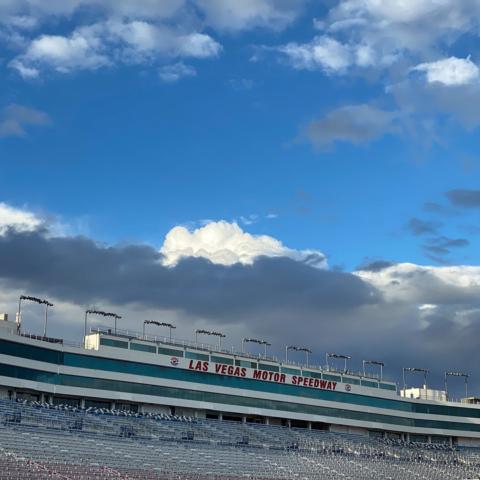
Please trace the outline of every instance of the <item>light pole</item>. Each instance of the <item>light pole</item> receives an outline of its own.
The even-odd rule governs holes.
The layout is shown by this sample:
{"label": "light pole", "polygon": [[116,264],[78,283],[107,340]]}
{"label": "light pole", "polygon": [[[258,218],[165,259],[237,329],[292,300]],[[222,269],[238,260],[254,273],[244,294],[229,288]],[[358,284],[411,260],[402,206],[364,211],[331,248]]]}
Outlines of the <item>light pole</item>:
{"label": "light pole", "polygon": [[292,345],[290,346],[285,346],[285,362],[288,362],[288,351],[290,350],[294,351],[298,351],[298,347]]}
{"label": "light pole", "polygon": [[380,367],[380,381],[384,380],[383,379],[383,367],[385,366],[384,362],[372,360],[364,360],[362,361],[363,367],[363,374],[364,378],[366,375],[366,371],[365,366],[368,365],[375,365]]}
{"label": "light pole", "polygon": [[45,305],[44,326],[43,336],[46,337],[48,320],[48,307],[54,307],[53,303],[52,303],[45,299],[41,299],[36,297],[24,295],[20,295],[19,300],[18,314],[17,323],[17,332],[20,333],[21,329],[21,306],[23,300]]}
{"label": "light pole", "polygon": [[403,367],[403,385],[404,397],[406,394],[406,379],[405,372],[418,373],[423,373],[424,379],[425,396],[427,400],[428,395],[427,394],[427,376],[429,372],[429,370],[428,369],[412,367]]}
{"label": "light pole", "polygon": [[121,316],[115,313],[111,312],[106,312],[95,309],[88,309],[85,311],[84,330],[84,337],[86,337],[87,333],[87,319],[89,314],[92,314],[107,317],[113,317],[114,319],[114,332],[116,336],[117,330],[117,320],[122,318]]}
{"label": "light pole", "polygon": [[445,386],[446,397],[448,401],[448,392],[447,377],[450,376],[459,377],[463,377],[465,380],[465,396],[467,399],[468,395],[468,379],[469,375],[467,373],[459,372],[447,372],[446,370],[445,375],[445,380],[444,378]]}
{"label": "light pole", "polygon": [[297,347],[297,351],[301,352],[305,352],[306,356],[306,364],[307,368],[309,364],[309,354],[313,353],[312,352],[311,349],[310,349],[306,347]]}
{"label": "light pole", "polygon": [[214,336],[218,337],[219,341],[219,350],[221,350],[221,345],[222,339],[226,337],[226,335],[221,332],[205,330],[201,329],[197,329],[196,331],[195,329],[195,343],[198,344],[198,334],[201,334],[209,336]]}
{"label": "light pole", "polygon": [[268,357],[267,356],[267,347],[272,345],[270,343],[264,340],[252,338],[243,338],[242,341],[242,353],[245,353],[245,343],[254,343],[265,346],[264,347],[264,358]]}
{"label": "light pole", "polygon": [[330,368],[329,361],[329,358],[340,359],[344,360],[344,373],[348,372],[347,371],[347,361],[351,359],[352,357],[348,355],[344,355],[332,353],[326,353],[326,360],[328,371]]}
{"label": "light pole", "polygon": [[169,335],[170,343],[172,340],[172,330],[177,328],[172,324],[170,323],[160,322],[153,320],[144,320],[143,325],[143,339],[145,339],[145,325],[150,324],[157,325],[155,326],[168,327],[169,329]]}

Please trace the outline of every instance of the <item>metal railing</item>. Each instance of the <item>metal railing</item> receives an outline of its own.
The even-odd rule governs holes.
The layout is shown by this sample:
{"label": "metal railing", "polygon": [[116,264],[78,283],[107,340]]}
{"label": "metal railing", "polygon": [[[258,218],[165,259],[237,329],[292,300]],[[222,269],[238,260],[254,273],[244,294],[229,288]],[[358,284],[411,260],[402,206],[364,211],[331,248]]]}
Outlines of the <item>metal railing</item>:
{"label": "metal railing", "polygon": [[268,356],[266,357],[262,354],[255,354],[235,351],[233,346],[229,349],[221,348],[217,345],[173,338],[165,336],[146,334],[131,330],[117,329],[115,334],[113,329],[109,327],[100,326],[90,328],[90,333],[96,333],[123,338],[130,340],[139,340],[144,341],[181,348],[188,348],[206,352],[224,354],[242,359],[242,358],[254,360],[258,362],[264,361],[276,363],[281,366],[317,371],[323,373],[332,373],[340,375],[354,376],[354,377],[378,381],[382,380],[379,375],[372,373],[365,375],[361,372],[347,371],[330,366],[325,366],[313,364],[309,364],[288,360],[289,361],[280,360],[275,356]]}

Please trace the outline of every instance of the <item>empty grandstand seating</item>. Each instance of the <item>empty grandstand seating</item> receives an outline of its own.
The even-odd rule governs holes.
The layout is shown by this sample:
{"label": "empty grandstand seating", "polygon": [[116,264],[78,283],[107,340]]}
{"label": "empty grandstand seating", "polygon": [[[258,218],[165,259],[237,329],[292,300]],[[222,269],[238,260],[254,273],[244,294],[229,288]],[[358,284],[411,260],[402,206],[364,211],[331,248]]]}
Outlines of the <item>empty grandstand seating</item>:
{"label": "empty grandstand seating", "polygon": [[479,478],[480,466],[480,450],[453,448],[446,445],[405,443],[397,440],[303,429],[165,415],[143,414],[103,409],[82,409],[65,405],[54,406],[37,402],[17,402],[0,400],[0,479],[69,479],[74,480],[107,479],[185,480],[296,479],[347,479],[372,480],[383,479],[402,480],[407,479],[458,480]]}

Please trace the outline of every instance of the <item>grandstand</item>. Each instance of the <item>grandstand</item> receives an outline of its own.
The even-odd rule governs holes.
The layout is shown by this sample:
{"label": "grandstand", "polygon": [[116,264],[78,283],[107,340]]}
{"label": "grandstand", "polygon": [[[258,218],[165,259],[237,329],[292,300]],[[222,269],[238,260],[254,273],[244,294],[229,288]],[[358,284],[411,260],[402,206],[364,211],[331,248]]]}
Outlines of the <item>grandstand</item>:
{"label": "grandstand", "polygon": [[[468,397],[467,376],[459,372],[445,372],[445,390],[436,390],[427,385],[427,370],[404,367],[404,390],[383,375],[383,362],[364,360],[362,372],[348,370],[349,356],[326,353],[326,365],[312,365],[308,356],[310,350],[292,346],[285,346],[285,359],[267,356],[267,341],[243,338],[241,351],[198,342],[196,330],[194,341],[148,335],[108,328],[86,329],[83,344],[72,344],[61,339],[29,334],[22,330],[19,314],[15,323],[0,315],[0,479],[108,479],[211,480],[407,479],[470,480],[480,478],[480,405],[477,397]],[[447,374],[464,376],[466,397],[460,402],[454,401],[446,392]],[[423,373],[424,381],[422,388],[406,388],[405,374]],[[305,352],[305,363],[294,363],[287,356],[289,349]],[[254,340],[265,348],[260,355],[245,351],[245,344]],[[369,372],[365,365],[373,365],[379,372]],[[336,367],[328,361],[341,361],[343,368]],[[206,332],[213,335],[224,335],[219,332]]]}
{"label": "grandstand", "polygon": [[153,479],[171,480],[244,479],[387,479],[441,479],[462,480],[479,478],[480,466],[480,450],[473,448],[467,449],[443,444],[407,442],[382,434],[371,436],[250,423],[204,419],[163,414],[144,414],[126,411],[96,408],[83,408],[16,399],[0,401],[0,479]]}

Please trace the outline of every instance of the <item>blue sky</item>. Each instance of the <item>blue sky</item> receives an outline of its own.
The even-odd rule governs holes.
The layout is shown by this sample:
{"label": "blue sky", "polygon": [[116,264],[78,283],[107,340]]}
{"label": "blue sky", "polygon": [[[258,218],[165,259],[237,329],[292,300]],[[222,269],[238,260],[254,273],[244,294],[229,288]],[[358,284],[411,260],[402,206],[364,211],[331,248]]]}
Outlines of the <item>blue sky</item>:
{"label": "blue sky", "polygon": [[[435,124],[427,140],[414,123],[400,133],[381,132],[368,142],[332,141],[319,147],[312,144],[304,133],[310,123],[345,105],[378,105],[388,112],[403,108],[385,90],[403,75],[393,71],[400,66],[356,68],[343,72],[328,70],[321,63],[310,69],[297,68],[272,49],[291,43],[306,44],[324,33],[314,27],[314,19],[328,19],[328,11],[312,2],[290,2],[291,20],[279,26],[272,20],[259,21],[254,16],[240,28],[214,28],[207,23],[201,31],[222,47],[217,55],[180,61],[196,70],[196,74],[165,83],[159,76],[159,69],[178,63],[178,58],[159,54],[140,64],[115,63],[94,68],[77,65],[62,73],[47,63],[30,61],[40,69],[35,78],[23,78],[11,63],[43,35],[68,38],[75,30],[106,19],[106,12],[81,13],[81,5],[67,14],[36,11],[34,7],[12,8],[3,24],[6,38],[8,18],[36,18],[36,27],[16,30],[24,37],[21,45],[2,43],[3,83],[1,102],[4,108],[14,103],[43,112],[49,117],[48,125],[25,127],[25,135],[4,135],[0,142],[2,201],[57,215],[71,222],[83,219],[93,237],[109,242],[144,241],[160,244],[165,234],[175,225],[210,219],[238,220],[239,216],[277,214],[277,219],[262,219],[248,227],[249,232],[271,234],[293,248],[315,248],[326,252],[334,265],[350,270],[369,258],[432,263],[421,247],[424,239],[413,236],[404,227],[412,217],[443,222],[442,234],[454,238],[467,238],[471,243],[434,262],[471,263],[478,261],[476,238],[460,228],[478,222],[478,214],[439,219],[422,208],[426,202],[446,203],[445,191],[478,186],[477,134],[475,128],[464,129],[452,114],[421,113],[423,121]],[[466,33],[449,48],[459,59],[476,58],[477,48]],[[406,51],[402,54],[416,66],[426,53]],[[431,61],[454,54],[440,48],[431,53]],[[182,13],[168,22],[183,24]],[[282,2],[259,2],[274,5],[280,10]]]}
{"label": "blue sky", "polygon": [[[391,365],[398,366],[405,356],[428,367],[435,357],[446,368],[476,368],[480,318],[479,215],[480,211],[479,160],[480,93],[479,0],[383,0],[309,0],[73,0],[54,2],[0,0],[0,311],[13,312],[20,292],[49,296],[57,305],[52,314],[52,327],[71,337],[80,336],[84,306],[100,305],[123,312],[125,326],[136,328],[139,318],[160,318],[176,322],[187,339],[194,326],[227,329],[232,340],[254,331],[281,345],[286,341],[308,342],[317,351],[337,349],[359,355],[378,350]],[[41,329],[39,316],[33,329]]]}

